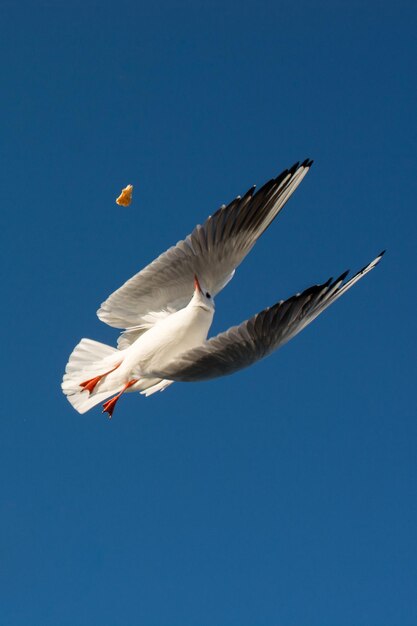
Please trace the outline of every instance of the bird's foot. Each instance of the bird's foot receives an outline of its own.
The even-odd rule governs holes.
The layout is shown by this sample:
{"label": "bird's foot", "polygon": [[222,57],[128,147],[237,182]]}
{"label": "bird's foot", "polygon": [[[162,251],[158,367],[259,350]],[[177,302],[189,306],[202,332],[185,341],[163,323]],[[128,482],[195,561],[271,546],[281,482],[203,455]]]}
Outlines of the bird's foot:
{"label": "bird's foot", "polygon": [[96,377],[88,380],[83,382],[84,383],[80,383],[80,386],[83,387],[82,391],[87,391],[91,394],[98,383],[99,383],[102,378],[102,376],[98,376]]}
{"label": "bird's foot", "polygon": [[115,396],[103,404],[103,413],[107,412],[110,420],[112,417],[115,406],[121,395],[131,386],[138,382],[138,379],[133,379],[124,385],[122,390]]}
{"label": "bird's foot", "polygon": [[117,369],[120,365],[120,363],[118,363],[114,368],[107,372],[101,375],[99,375],[91,379],[89,379],[79,384],[82,388],[83,387],[82,391],[87,391],[91,394],[93,392],[96,386],[102,379],[103,378]]}
{"label": "bird's foot", "polygon": [[107,412],[110,420],[112,417],[115,406],[121,394],[118,394],[103,404],[103,413]]}

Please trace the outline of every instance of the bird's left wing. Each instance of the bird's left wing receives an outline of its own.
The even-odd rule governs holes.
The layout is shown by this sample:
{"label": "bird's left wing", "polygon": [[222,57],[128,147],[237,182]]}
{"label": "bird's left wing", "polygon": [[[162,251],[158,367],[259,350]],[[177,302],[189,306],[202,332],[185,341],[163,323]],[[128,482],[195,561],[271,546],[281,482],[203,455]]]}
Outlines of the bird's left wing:
{"label": "bird's left wing", "polygon": [[214,296],[223,288],[232,277],[235,269],[249,252],[260,236],[272,222],[308,172],[312,162],[307,160],[300,164],[296,164],[268,182],[256,192],[254,186],[242,197],[238,197],[227,206],[222,207],[205,221],[202,226],[198,225],[191,234],[161,255],[112,294],[102,305],[97,313],[100,320],[114,327],[126,329],[143,325],[143,318],[150,312],[180,309],[187,305],[193,294],[193,278],[196,273],[204,287]]}
{"label": "bird's left wing", "polygon": [[162,370],[149,373],[153,376],[174,381],[191,382],[206,380],[230,374],[246,367],[267,356],[287,342],[304,328],[359,280],[377,265],[383,254],[383,252],[348,281],[344,282],[348,272],[343,273],[334,283],[331,279],[321,285],[316,285],[290,298],[264,310],[248,320],[209,340],[200,347],[186,351],[173,362]]}

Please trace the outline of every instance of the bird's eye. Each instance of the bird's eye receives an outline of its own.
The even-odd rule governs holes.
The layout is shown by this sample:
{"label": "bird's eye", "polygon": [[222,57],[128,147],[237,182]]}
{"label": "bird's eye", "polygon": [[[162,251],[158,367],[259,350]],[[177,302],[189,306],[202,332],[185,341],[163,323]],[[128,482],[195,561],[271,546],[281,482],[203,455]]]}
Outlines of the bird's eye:
{"label": "bird's eye", "polygon": [[206,292],[206,297],[210,299],[211,297],[210,293],[208,292]]}

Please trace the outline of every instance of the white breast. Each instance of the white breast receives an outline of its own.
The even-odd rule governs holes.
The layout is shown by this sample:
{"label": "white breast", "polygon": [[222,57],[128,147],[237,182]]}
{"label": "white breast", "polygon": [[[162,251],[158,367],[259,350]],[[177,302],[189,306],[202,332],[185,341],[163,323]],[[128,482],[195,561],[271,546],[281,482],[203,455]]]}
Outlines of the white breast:
{"label": "white breast", "polygon": [[148,331],[139,337],[126,352],[126,356],[120,369],[131,372],[137,369],[143,375],[157,368],[162,368],[180,354],[189,349],[196,347],[205,341],[213,319],[214,311],[197,306],[189,306],[158,322]]}

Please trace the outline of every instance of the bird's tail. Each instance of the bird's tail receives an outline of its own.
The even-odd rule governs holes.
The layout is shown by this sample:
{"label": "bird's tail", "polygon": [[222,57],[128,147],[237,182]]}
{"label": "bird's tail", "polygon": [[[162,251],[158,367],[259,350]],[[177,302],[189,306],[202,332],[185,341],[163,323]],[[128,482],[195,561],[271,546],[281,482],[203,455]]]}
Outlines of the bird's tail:
{"label": "bird's tail", "polygon": [[79,413],[84,413],[96,405],[122,390],[124,384],[119,384],[114,387],[105,383],[105,377],[119,366],[123,359],[122,352],[105,344],[84,338],[74,349],[67,364],[61,387],[68,400]]}

